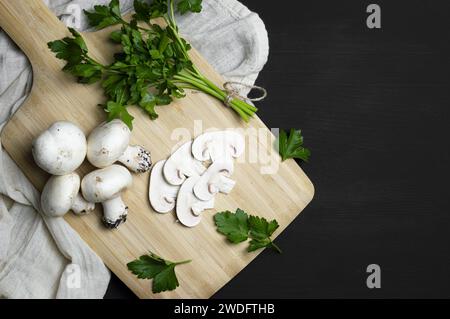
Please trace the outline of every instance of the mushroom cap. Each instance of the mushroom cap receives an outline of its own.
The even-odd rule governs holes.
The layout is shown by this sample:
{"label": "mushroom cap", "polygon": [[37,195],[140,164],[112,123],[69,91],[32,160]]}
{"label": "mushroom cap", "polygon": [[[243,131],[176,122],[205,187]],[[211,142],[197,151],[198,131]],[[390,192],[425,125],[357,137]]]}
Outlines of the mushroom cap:
{"label": "mushroom cap", "polygon": [[97,203],[106,201],[115,197],[119,196],[122,191],[130,186],[132,182],[132,177],[128,169],[120,165],[112,165],[105,168],[98,169],[88,174],[82,179],[81,188],[83,196],[88,202]]}
{"label": "mushroom cap", "polygon": [[60,217],[67,213],[71,208],[80,188],[80,178],[78,174],[74,173],[69,174],[56,176],[57,175],[51,176],[45,185],[41,195],[41,209],[47,216],[54,217]]}
{"label": "mushroom cap", "polygon": [[227,130],[225,131],[216,131],[204,133],[195,138],[192,144],[192,154],[197,160],[204,161],[210,160],[214,161],[223,159],[225,157],[239,157],[244,152],[245,144],[243,136],[235,131]]}
{"label": "mushroom cap", "polygon": [[163,173],[165,178],[170,184],[175,185],[181,185],[186,179],[188,177],[195,175],[201,175],[206,169],[201,162],[193,157],[191,150],[192,141],[188,141],[180,146],[166,161],[163,168]]}
{"label": "mushroom cap", "polygon": [[64,175],[72,172],[78,168],[82,163],[86,155],[87,145],[85,135],[77,125],[67,121],[59,121],[52,124],[48,129],[43,132],[33,141],[32,148],[32,153],[35,161],[38,166],[47,172],[53,175]]}
{"label": "mushroom cap", "polygon": [[214,208],[214,197],[207,201],[202,201],[197,198],[196,197],[193,192],[193,188],[200,178],[197,174],[190,177],[182,184],[178,193],[176,204],[176,212],[178,220],[184,225],[188,227],[193,227],[199,224],[201,220],[201,212],[204,210]]}
{"label": "mushroom cap", "polygon": [[151,204],[154,210],[160,213],[166,213],[172,210],[175,206],[176,199],[180,186],[172,185],[168,183],[165,179],[163,175],[163,167],[166,161],[165,160],[161,160],[154,165],[150,175],[149,198]]}
{"label": "mushroom cap", "polygon": [[109,122],[104,122],[93,130],[88,137],[87,142],[87,159],[95,167],[101,168],[109,166],[118,160],[120,156],[124,153],[128,146],[130,141],[131,132],[127,125],[121,119],[115,119]]}

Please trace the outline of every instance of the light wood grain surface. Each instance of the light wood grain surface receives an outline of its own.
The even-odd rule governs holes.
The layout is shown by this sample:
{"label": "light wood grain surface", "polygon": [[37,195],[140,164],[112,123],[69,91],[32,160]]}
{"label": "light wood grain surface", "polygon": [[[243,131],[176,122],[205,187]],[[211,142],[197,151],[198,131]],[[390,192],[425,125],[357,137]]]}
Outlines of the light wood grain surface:
{"label": "light wood grain surface", "polygon": [[[233,178],[238,182],[230,195],[217,194],[215,209],[204,213],[201,224],[191,229],[178,224],[173,212],[165,215],[155,213],[150,206],[148,199],[149,173],[134,176],[133,186],[123,196],[130,209],[128,220],[116,230],[106,230],[100,222],[101,210],[99,204],[94,214],[79,217],[69,213],[65,218],[114,273],[141,298],[208,298],[224,285],[255,258],[259,253],[246,253],[246,244],[230,245],[215,230],[212,217],[216,211],[233,210],[239,207],[251,213],[271,219],[276,218],[281,224],[276,236],[297,216],[312,199],[314,192],[313,185],[293,159],[279,164],[279,157],[273,151],[273,136],[261,120],[255,116],[249,123],[245,123],[218,101],[202,93],[190,92],[187,97],[157,109],[160,117],[153,122],[136,107],[130,107],[131,113],[135,116],[132,143],[139,144],[150,150],[154,162],[168,157],[173,149],[181,141],[176,133],[189,132],[193,137],[202,132],[193,128],[201,122],[203,130],[211,128],[239,128],[246,132],[259,132],[260,136],[254,144],[252,138],[246,137],[247,147],[244,157],[237,161]],[[33,68],[33,87],[30,95],[2,132],[2,142],[6,150],[38,189],[42,188],[49,176],[34,164],[31,154],[31,141],[54,121],[69,120],[79,125],[86,134],[105,119],[104,111],[97,105],[105,100],[99,85],[78,85],[73,77],[60,71],[63,64],[48,49],[46,43],[69,34],[66,28],[39,0],[0,0],[0,25],[26,54],[30,60]],[[192,259],[192,263],[176,267],[180,286],[176,291],[152,294],[150,281],[138,279],[127,270],[126,263],[147,252],[149,249],[170,260]],[[107,36],[111,29],[83,34],[92,55],[102,62],[110,61],[114,48],[111,44],[105,45]],[[192,50],[191,55],[195,63],[205,75],[219,85],[224,81],[196,51]],[[275,174],[262,174],[261,169],[267,166],[268,159],[278,168]],[[86,161],[78,171],[82,175],[93,169]]]}

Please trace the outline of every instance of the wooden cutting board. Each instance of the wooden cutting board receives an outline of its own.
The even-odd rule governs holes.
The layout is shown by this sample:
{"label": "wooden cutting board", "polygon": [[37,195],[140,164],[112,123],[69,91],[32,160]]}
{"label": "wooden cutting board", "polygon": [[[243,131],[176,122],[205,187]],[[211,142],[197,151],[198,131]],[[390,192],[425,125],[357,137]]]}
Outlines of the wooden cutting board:
{"label": "wooden cutting board", "polygon": [[[133,187],[124,194],[124,200],[129,206],[130,212],[127,222],[115,230],[105,230],[100,221],[101,209],[99,204],[95,213],[81,217],[68,213],[65,218],[70,224],[118,277],[141,298],[208,298],[224,285],[253,260],[259,252],[246,253],[247,244],[231,245],[215,229],[212,216],[216,211],[235,210],[238,206],[250,213],[278,220],[280,225],[277,235],[287,227],[312,199],[314,192],[313,185],[298,165],[291,159],[280,164],[279,157],[273,149],[274,138],[261,120],[256,117],[246,124],[221,103],[202,93],[190,92],[187,97],[157,110],[161,116],[155,121],[151,121],[137,107],[130,107],[131,113],[135,116],[132,143],[142,145],[150,151],[154,162],[168,157],[175,145],[180,143],[180,133],[188,133],[197,136],[204,130],[211,128],[238,128],[261,135],[257,140],[246,136],[246,154],[237,162],[233,178],[238,182],[230,195],[217,194],[215,210],[204,213],[202,223],[193,229],[184,227],[177,222],[174,214],[157,214],[151,208],[148,199],[149,173],[134,176]],[[100,86],[77,84],[73,77],[60,71],[64,61],[56,59],[45,43],[68,35],[67,29],[47,8],[41,0],[0,0],[0,27],[4,29],[29,58],[33,68],[33,87],[29,97],[9,122],[2,133],[3,146],[37,188],[41,190],[49,176],[36,166],[31,155],[31,141],[52,123],[59,120],[67,120],[78,124],[86,134],[105,119],[105,114],[97,104],[105,101]],[[171,292],[152,294],[150,281],[138,279],[127,270],[126,264],[150,250],[170,260],[192,259],[191,263],[176,268],[181,287]],[[93,56],[104,63],[110,61],[114,47],[105,45],[107,36],[112,29],[83,34]],[[204,74],[219,85],[224,81],[196,51],[192,50],[192,59]],[[93,168],[86,162],[79,170],[79,174],[85,174]],[[262,174],[260,170],[268,167],[277,168],[275,174]]]}

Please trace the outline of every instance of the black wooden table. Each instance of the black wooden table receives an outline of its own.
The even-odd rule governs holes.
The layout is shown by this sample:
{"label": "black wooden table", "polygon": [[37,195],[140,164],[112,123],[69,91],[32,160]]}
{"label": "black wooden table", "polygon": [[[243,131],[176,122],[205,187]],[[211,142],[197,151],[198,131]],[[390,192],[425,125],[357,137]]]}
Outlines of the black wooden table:
{"label": "black wooden table", "polygon": [[[282,256],[267,250],[213,297],[220,298],[241,298],[416,297],[450,297],[450,205],[449,182],[450,46],[450,2],[445,0],[425,1],[412,0],[380,1],[338,0],[290,1],[242,0],[250,9],[260,14],[266,24],[270,40],[270,58],[256,83],[269,89],[269,97],[259,104],[259,115],[269,127],[302,128],[306,144],[313,151],[310,163],[301,165],[315,184],[316,192],[314,200],[277,240],[277,244],[284,249]],[[375,2],[381,6],[381,29],[369,29],[366,25],[366,6]],[[366,285],[366,266],[377,263],[381,268],[381,289],[368,289]],[[133,297],[132,293],[114,276],[106,298]]]}

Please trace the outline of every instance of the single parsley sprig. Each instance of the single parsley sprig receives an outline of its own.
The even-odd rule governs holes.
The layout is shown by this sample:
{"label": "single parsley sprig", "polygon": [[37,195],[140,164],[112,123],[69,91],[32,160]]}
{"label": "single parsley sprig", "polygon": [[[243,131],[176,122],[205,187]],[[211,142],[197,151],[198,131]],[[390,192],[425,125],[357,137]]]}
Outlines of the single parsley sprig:
{"label": "single parsley sprig", "polygon": [[[185,90],[190,89],[204,92],[224,102],[229,94],[218,87],[203,75],[193,63],[188,54],[191,47],[187,41],[180,36],[174,15],[175,10],[182,14],[201,11],[201,0],[154,0],[149,4],[139,0],[134,1],[135,13],[130,22],[125,21],[121,15],[119,0],[112,0],[108,6],[100,5],[94,6],[93,11],[84,11],[91,26],[100,29],[114,25],[121,25],[121,29],[111,32],[110,39],[120,45],[122,50],[114,55],[115,61],[109,65],[103,65],[89,56],[88,49],[80,34],[73,29],[69,29],[73,36],[48,43],[49,48],[55,53],[57,58],[63,59],[67,62],[63,70],[77,77],[79,82],[91,84],[100,80],[108,101],[102,106],[108,114],[108,120],[120,117],[131,129],[133,118],[127,111],[127,105],[138,105],[152,119],[159,117],[154,107],[170,104],[174,98],[182,98],[186,95]],[[237,98],[233,98],[229,103],[230,107],[235,111],[246,121],[256,112],[257,108]],[[150,21],[155,18],[162,18],[165,22],[165,26],[161,26]],[[137,22],[143,22],[146,27],[139,26]]]}
{"label": "single parsley sprig", "polygon": [[235,213],[228,211],[217,213],[214,218],[218,233],[219,232],[226,236],[229,241],[236,244],[247,240],[250,238],[249,246],[247,250],[250,252],[262,248],[270,247],[281,253],[281,249],[272,241],[270,237],[276,230],[280,226],[276,220],[268,221],[264,218],[250,215],[238,208]]}
{"label": "single parsley sprig", "polygon": [[141,256],[141,257],[127,264],[128,269],[140,279],[153,279],[152,288],[153,293],[158,293],[164,291],[173,290],[177,288],[179,284],[175,271],[175,266],[188,263],[192,260],[187,260],[179,262],[174,262],[168,261],[150,252],[149,254]]}
{"label": "single parsley sprig", "polygon": [[283,161],[289,158],[295,158],[300,159],[306,162],[309,160],[310,154],[310,150],[303,146],[303,137],[300,130],[290,129],[289,138],[284,130],[280,130],[278,141],[278,147],[279,153]]}
{"label": "single parsley sprig", "polygon": [[56,53],[57,58],[66,60],[66,64],[63,70],[72,74],[78,78],[81,83],[93,83],[101,79],[102,76],[103,66],[88,56],[88,49],[81,35],[73,28],[68,28],[74,38],[66,37],[61,40],[54,41],[48,43],[49,48]]}

